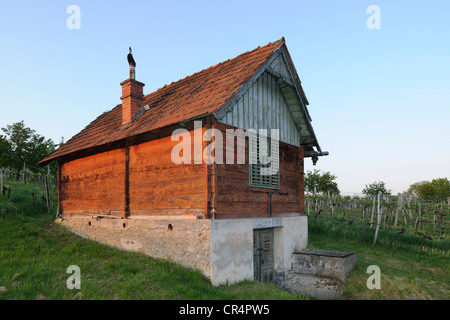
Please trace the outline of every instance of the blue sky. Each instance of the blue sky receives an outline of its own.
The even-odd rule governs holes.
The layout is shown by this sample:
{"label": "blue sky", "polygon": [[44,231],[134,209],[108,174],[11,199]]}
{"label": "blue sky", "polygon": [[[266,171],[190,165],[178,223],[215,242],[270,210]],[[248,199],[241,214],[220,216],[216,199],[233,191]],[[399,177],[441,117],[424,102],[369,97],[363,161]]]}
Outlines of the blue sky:
{"label": "blue sky", "polygon": [[[316,168],[337,174],[339,187],[343,193],[359,193],[365,185],[375,181],[385,181],[388,188],[396,192],[404,191],[414,182],[450,176],[450,1],[357,0],[287,1],[74,1],[6,1],[0,0],[0,96],[0,127],[22,120],[40,134],[57,142],[63,137],[66,141],[102,113],[120,104],[121,87],[119,83],[129,77],[126,56],[131,45],[137,64],[136,79],[145,83],[144,93],[149,93],[165,85],[240,54],[284,37],[310,103],[309,109],[322,150],[330,151],[330,156],[321,158],[315,168],[309,160],[305,162],[306,170]],[[370,16],[366,11],[371,4],[380,7],[381,29],[369,29],[365,23]],[[80,29],[68,30],[66,22],[70,15],[66,11],[71,4],[80,7]]]}

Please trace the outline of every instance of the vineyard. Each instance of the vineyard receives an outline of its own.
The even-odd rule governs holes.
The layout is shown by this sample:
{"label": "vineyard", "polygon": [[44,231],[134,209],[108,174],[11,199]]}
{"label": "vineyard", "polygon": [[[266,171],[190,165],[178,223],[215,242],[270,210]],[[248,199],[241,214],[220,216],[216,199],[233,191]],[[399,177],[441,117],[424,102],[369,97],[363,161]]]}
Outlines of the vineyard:
{"label": "vineyard", "polygon": [[361,239],[370,233],[373,237],[372,244],[377,243],[377,238],[380,230],[392,230],[388,245],[392,246],[402,237],[409,235],[413,235],[420,240],[421,252],[425,241],[440,242],[449,242],[450,238],[450,204],[446,201],[419,201],[403,194],[396,196],[383,196],[379,193],[377,197],[361,197],[316,195],[305,194],[305,213],[314,220],[333,220],[340,223],[336,230],[337,236],[348,226],[358,226],[357,238]]}
{"label": "vineyard", "polygon": [[0,216],[6,217],[8,215],[12,216],[21,214],[32,215],[34,211],[51,213],[56,207],[56,177],[50,173],[50,169],[45,173],[37,173],[27,169],[19,171],[8,168],[0,168]]}
{"label": "vineyard", "polygon": [[[450,242],[450,208],[449,201],[420,201],[403,193],[396,196],[384,196],[379,193],[377,197],[361,196],[344,196],[336,195],[332,196],[320,194],[315,195],[307,193],[305,197],[305,212],[313,222],[328,220],[333,221],[334,230],[337,236],[351,225],[355,236],[358,240],[371,238],[372,245],[377,243],[380,230],[390,230],[383,235],[390,234],[389,246],[393,246],[398,241],[408,235],[419,239],[420,251],[429,242],[437,243],[442,242],[440,248],[446,248]],[[1,184],[0,189],[0,197],[4,200],[0,205],[0,215],[6,215],[33,210],[40,206],[45,207],[48,213],[56,209],[56,177],[50,173],[49,167],[46,173],[36,173],[27,169],[18,171],[3,167],[0,171]],[[358,228],[357,233],[354,227]]]}

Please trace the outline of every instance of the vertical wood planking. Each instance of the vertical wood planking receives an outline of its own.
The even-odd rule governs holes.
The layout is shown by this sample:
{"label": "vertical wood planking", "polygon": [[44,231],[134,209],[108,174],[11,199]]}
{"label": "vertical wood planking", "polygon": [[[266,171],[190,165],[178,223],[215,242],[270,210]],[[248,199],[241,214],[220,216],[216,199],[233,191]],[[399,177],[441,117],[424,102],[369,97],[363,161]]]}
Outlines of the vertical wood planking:
{"label": "vertical wood planking", "polygon": [[[251,102],[251,106],[249,106],[252,110],[252,115],[250,128],[252,129],[256,129],[256,128],[257,108],[254,107],[258,104],[256,104],[256,98],[255,88],[254,84],[251,88],[251,95],[252,97]],[[234,125],[232,124],[230,123],[230,125]]]}
{"label": "vertical wood planking", "polygon": [[239,118],[239,128],[242,128],[244,124],[244,110],[243,101],[243,97],[241,97],[238,102]]}
{"label": "vertical wood planking", "polygon": [[248,129],[252,128],[252,123],[253,113],[251,92],[252,88],[249,88],[246,94],[245,94],[247,98],[246,101],[247,103],[246,110],[248,113],[248,122],[247,122],[249,127]]}
{"label": "vertical wood planking", "polygon": [[258,117],[257,130],[261,129],[264,127],[263,120],[263,88],[262,84],[263,80],[263,77],[260,77],[257,82],[258,98]]}
{"label": "vertical wood planking", "polygon": [[263,73],[256,81],[234,104],[232,109],[223,116],[224,117],[217,120],[220,122],[235,127],[245,129],[254,129],[258,132],[261,129],[279,129],[279,137],[280,141],[291,144],[295,146],[300,146],[300,134],[291,114],[285,98],[277,81],[274,77],[267,73]]}
{"label": "vertical wood planking", "polygon": [[244,96],[244,109],[245,119],[245,123],[248,124],[250,119],[250,114],[251,108],[248,106],[250,106],[249,99],[249,93],[248,89],[246,93]]}

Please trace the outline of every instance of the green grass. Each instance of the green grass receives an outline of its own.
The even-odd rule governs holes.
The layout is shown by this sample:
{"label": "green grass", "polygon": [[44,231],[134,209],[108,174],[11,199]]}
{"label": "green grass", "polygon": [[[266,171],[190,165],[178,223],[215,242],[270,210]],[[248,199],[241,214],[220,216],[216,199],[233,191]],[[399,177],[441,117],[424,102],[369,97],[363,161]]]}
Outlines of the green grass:
{"label": "green grass", "polygon": [[[79,237],[53,222],[53,216],[30,216],[0,218],[0,286],[7,287],[7,292],[0,294],[0,299],[93,299],[97,300],[126,299],[156,299],[223,300],[246,299],[255,300],[274,299],[306,299],[300,295],[293,295],[273,285],[264,285],[250,280],[228,286],[213,287],[208,279],[199,272],[190,270],[168,261],[153,259],[141,254],[122,251],[93,242]],[[78,265],[81,271],[81,290],[69,290],[65,284],[70,274],[65,272],[70,265]]]}
{"label": "green grass", "polygon": [[[0,293],[0,299],[94,299],[98,300],[125,299],[215,299],[222,300],[245,299],[257,300],[268,299],[308,299],[300,295],[292,295],[274,285],[266,285],[253,281],[245,281],[234,285],[213,287],[208,279],[199,272],[187,269],[169,261],[154,259],[142,254],[122,251],[81,238],[54,222],[55,210],[53,205],[50,216],[47,212],[46,203],[38,196],[34,202],[30,192],[35,192],[39,195],[44,193],[43,186],[25,185],[9,181],[8,185],[13,188],[9,199],[4,195],[0,195],[0,286],[7,289]],[[67,288],[66,281],[72,275],[66,271],[70,265],[77,265],[81,271],[81,290],[71,290]],[[54,195],[52,203],[56,203]]]}
{"label": "green grass", "polygon": [[[29,192],[37,190],[33,185],[23,186],[15,184],[9,200],[0,195],[0,287],[5,287],[7,291],[0,291],[0,299],[67,299],[93,299],[97,300],[128,299],[138,300],[145,299],[232,300],[255,300],[274,299],[289,300],[308,299],[300,295],[293,295],[273,285],[265,285],[252,281],[245,281],[237,284],[214,287],[200,272],[187,269],[168,261],[149,258],[142,254],[122,251],[81,238],[54,222],[54,209],[48,216],[45,202],[39,199],[34,202]],[[381,228],[376,246],[372,246],[374,228],[368,228],[361,234],[362,226],[354,225],[341,227],[341,222],[331,219],[318,220],[309,218],[309,247],[357,252],[358,262],[345,284],[344,299],[449,299],[450,279],[450,240],[434,241],[424,240],[422,249],[422,238],[411,234],[400,235],[391,247],[391,242],[397,231]],[[366,271],[369,265],[378,265],[381,270],[381,290],[369,290],[365,284],[369,275]],[[79,265],[81,272],[81,290],[69,290],[65,284],[71,274],[65,273],[70,265]]]}
{"label": "green grass", "polygon": [[[395,234],[394,230],[381,230],[376,244],[372,245],[374,230],[370,229],[365,231],[361,237],[362,227],[354,225],[341,227],[341,222],[330,219],[317,221],[313,218],[309,218],[309,246],[318,249],[326,249],[355,252],[358,260],[356,267],[351,273],[345,285],[344,295],[346,299],[363,299],[398,300],[419,299],[446,300],[450,299],[450,241],[424,241],[424,247],[421,251],[422,237],[410,235],[401,235],[391,248],[391,241]],[[381,273],[381,289],[368,290],[366,283],[368,278],[371,274],[366,273],[369,265],[376,265],[380,267]]]}
{"label": "green grass", "polygon": [[[5,181],[5,186],[12,188],[9,199],[7,198],[7,194],[3,195],[0,194],[0,217],[5,217],[9,216],[13,217],[22,216],[33,216],[39,213],[47,212],[47,203],[40,197],[46,194],[45,189],[45,185],[28,184],[24,185],[19,182]],[[52,212],[56,210],[56,194],[51,195],[51,210]],[[33,200],[32,192],[36,193]]]}

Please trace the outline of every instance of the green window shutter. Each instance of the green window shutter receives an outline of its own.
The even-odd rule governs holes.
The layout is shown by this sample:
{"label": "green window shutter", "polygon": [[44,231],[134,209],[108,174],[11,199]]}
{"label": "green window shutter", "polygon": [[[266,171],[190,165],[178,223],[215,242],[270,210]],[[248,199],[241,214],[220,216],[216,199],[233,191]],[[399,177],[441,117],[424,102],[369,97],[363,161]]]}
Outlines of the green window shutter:
{"label": "green window shutter", "polygon": [[[249,132],[249,186],[256,187],[278,189],[280,188],[279,165],[279,144],[278,140],[271,140],[270,138],[262,137],[254,132]],[[262,156],[267,156],[272,160],[265,166],[261,161]],[[268,167],[271,174],[261,174],[266,173]]]}
{"label": "green window shutter", "polygon": [[279,189],[280,187],[280,174],[279,176],[280,171],[279,150],[279,141],[277,140],[271,140],[271,151],[270,149],[272,161],[271,166],[272,175],[270,175],[271,180],[270,181],[270,185],[274,188]]}
{"label": "green window shutter", "polygon": [[261,164],[259,160],[259,143],[258,134],[251,132],[249,132],[249,178],[250,186],[261,186],[262,182],[260,171],[261,171]]}

